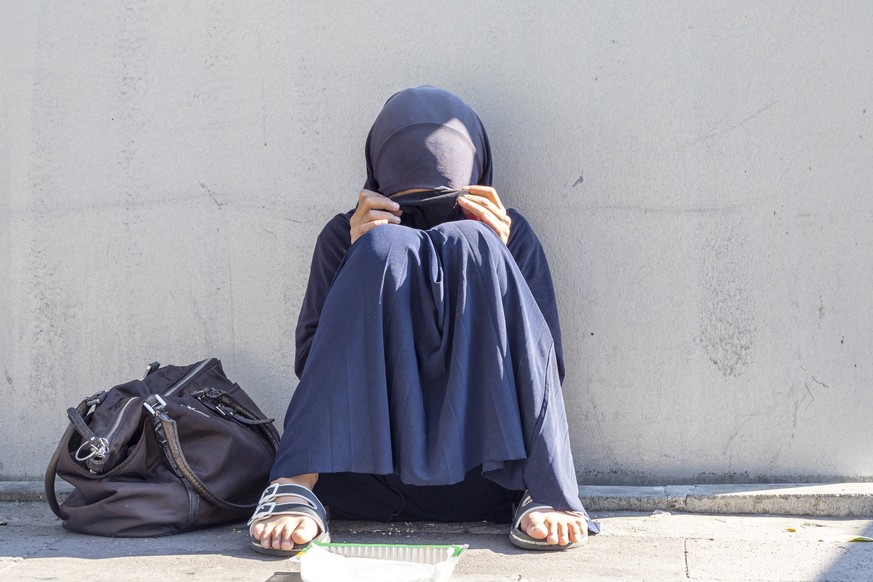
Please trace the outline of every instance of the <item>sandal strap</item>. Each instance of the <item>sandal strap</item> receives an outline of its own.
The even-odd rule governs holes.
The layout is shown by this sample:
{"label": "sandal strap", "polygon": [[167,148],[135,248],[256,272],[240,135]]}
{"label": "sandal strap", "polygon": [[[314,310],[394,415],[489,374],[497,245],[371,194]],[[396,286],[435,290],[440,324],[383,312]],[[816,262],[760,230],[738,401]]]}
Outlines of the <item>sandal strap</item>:
{"label": "sandal strap", "polygon": [[[553,512],[557,511],[551,506],[535,502],[530,495],[526,490],[515,512],[514,519],[514,529],[520,529],[521,522],[525,516],[535,511]],[[590,522],[590,517],[584,512],[568,510],[560,512],[565,514],[584,518],[586,522]]]}
{"label": "sandal strap", "polygon": [[[311,517],[315,521],[321,532],[326,532],[328,519],[327,511],[315,494],[305,486],[294,484],[272,484],[265,489],[254,513],[246,524],[250,526],[257,521],[277,515],[298,515]],[[276,503],[276,499],[285,496],[295,496],[297,500]]]}
{"label": "sandal strap", "polygon": [[261,504],[273,501],[277,498],[282,496],[293,495],[303,498],[313,509],[323,511],[324,508],[320,501],[311,490],[304,486],[296,484],[270,484],[264,491],[258,503]]}

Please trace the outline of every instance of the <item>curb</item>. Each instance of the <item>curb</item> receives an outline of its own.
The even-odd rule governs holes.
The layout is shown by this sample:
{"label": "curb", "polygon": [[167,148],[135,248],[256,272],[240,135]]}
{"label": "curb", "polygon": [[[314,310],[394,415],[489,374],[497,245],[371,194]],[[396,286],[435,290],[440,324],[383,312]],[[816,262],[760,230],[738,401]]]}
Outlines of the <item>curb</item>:
{"label": "curb", "polygon": [[[793,484],[631,486],[580,486],[580,497],[587,510],[594,512],[623,511],[648,512],[657,510],[715,514],[758,514],[801,515],[821,517],[873,517],[873,483],[846,483],[830,484],[797,483]],[[0,481],[0,502],[45,502],[46,498],[42,483],[37,481]],[[63,500],[72,489],[70,485],[59,480],[56,486],[59,500]]]}
{"label": "curb", "polygon": [[823,517],[873,517],[873,483],[845,483],[831,484],[795,483],[790,484],[700,485],[679,485],[646,487],[580,486],[580,496],[588,511],[676,511],[694,513],[725,514],[762,514],[799,515]]}
{"label": "curb", "polygon": [[[43,483],[39,481],[0,481],[0,502],[46,502],[46,497]],[[59,502],[62,502],[73,489],[68,483],[57,479],[55,486],[56,494]]]}

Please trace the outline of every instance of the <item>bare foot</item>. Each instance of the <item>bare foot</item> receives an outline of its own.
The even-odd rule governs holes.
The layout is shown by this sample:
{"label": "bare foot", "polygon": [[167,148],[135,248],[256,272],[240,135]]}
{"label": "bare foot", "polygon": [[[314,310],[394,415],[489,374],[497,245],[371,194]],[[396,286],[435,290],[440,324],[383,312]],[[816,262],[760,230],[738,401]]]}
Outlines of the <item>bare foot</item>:
{"label": "bare foot", "polygon": [[[250,533],[254,539],[258,540],[263,548],[281,550],[292,550],[295,544],[306,544],[319,534],[319,528],[315,520],[307,516],[289,515],[279,515],[271,518],[259,520],[251,526]],[[275,480],[270,484],[284,484],[291,483],[305,486],[311,490],[317,480],[317,475],[305,475],[291,478],[282,478]],[[294,495],[286,495],[276,498],[275,503],[278,504],[297,501],[306,502],[302,497]]]}
{"label": "bare foot", "polygon": [[550,511],[532,511],[523,518],[519,528],[532,538],[544,540],[553,545],[565,546],[571,543],[579,543],[584,542],[588,535],[588,521],[583,517],[559,511],[554,510]]}

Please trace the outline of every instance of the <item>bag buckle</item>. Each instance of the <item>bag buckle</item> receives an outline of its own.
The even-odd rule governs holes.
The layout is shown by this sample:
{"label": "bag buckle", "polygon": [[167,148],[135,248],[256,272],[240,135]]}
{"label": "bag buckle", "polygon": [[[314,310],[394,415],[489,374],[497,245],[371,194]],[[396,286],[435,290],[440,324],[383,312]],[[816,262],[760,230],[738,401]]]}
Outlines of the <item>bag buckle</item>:
{"label": "bag buckle", "polygon": [[158,394],[153,394],[143,402],[143,406],[152,416],[156,416],[158,414],[163,411],[167,404],[165,400]]}

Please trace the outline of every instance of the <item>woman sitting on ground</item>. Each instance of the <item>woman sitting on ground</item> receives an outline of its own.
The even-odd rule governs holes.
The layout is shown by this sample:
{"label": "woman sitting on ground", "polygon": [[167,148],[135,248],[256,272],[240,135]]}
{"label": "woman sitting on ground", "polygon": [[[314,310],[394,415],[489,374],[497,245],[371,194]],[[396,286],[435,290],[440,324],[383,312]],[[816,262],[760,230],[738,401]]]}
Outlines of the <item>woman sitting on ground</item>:
{"label": "woman sitting on ground", "polygon": [[505,209],[492,186],[491,151],[484,128],[473,110],[456,95],[432,86],[401,90],[387,101],[366,140],[367,181],[354,210],[334,217],[319,234],[297,328],[295,369],[300,381],[287,410],[280,449],[271,473],[271,483],[249,525],[254,550],[289,556],[314,539],[329,540],[326,505],[337,518],[389,521],[512,521],[510,541],[527,549],[557,549],[579,546],[595,528],[580,502],[561,389],[564,367],[555,295],[543,250],[529,223],[517,211]]}

